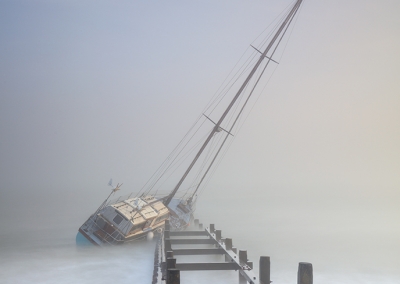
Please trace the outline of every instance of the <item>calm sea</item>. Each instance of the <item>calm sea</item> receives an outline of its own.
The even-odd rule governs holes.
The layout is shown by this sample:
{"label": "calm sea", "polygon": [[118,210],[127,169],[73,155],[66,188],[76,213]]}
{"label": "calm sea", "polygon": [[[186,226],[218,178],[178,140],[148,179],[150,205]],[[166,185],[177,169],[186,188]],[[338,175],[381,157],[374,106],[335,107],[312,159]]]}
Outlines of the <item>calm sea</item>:
{"label": "calm sea", "polygon": [[[297,266],[299,262],[312,262],[314,269],[314,283],[346,283],[351,284],[362,283],[366,284],[371,283],[389,284],[400,283],[400,235],[397,227],[379,225],[385,218],[374,219],[375,215],[364,212],[355,215],[347,212],[345,208],[333,215],[329,210],[311,211],[294,206],[274,206],[256,198],[251,198],[225,203],[223,199],[209,200],[205,197],[199,204],[196,217],[206,226],[214,222],[217,229],[222,229],[222,236],[232,238],[235,246],[248,251],[248,258],[254,262],[256,274],[258,270],[258,260],[261,255],[271,256],[271,277],[274,283],[296,283]],[[30,226],[25,229],[21,226],[16,230],[4,230],[0,232],[0,283],[61,283],[119,283],[152,283],[154,242],[142,242],[124,246],[105,248],[78,248],[75,244],[75,235],[80,224],[75,217],[69,224],[67,218],[62,218],[63,224],[45,226],[38,229]],[[182,272],[182,283],[237,283],[237,272]],[[222,257],[214,256],[200,260],[223,261]]]}

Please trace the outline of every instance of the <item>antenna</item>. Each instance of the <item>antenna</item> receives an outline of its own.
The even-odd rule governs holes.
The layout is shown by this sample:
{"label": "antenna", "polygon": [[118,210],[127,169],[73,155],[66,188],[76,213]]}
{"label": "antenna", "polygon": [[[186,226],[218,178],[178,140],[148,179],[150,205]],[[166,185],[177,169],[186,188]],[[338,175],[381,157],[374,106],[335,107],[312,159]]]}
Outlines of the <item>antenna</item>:
{"label": "antenna", "polygon": [[[115,193],[118,189],[119,191],[120,187],[124,184],[120,184],[118,183],[116,187],[112,189],[111,193],[109,195],[103,202],[95,212],[93,215],[96,216],[97,213],[106,206],[107,202],[113,193]],[[113,187],[112,184],[112,180],[111,178],[108,184],[109,186]]]}
{"label": "antenna", "polygon": [[124,183],[119,184],[118,182],[117,186],[113,189],[113,192],[117,192],[115,191],[120,190],[120,188],[123,184]]}
{"label": "antenna", "polygon": [[116,187],[113,187],[112,183],[113,183],[112,177],[108,183],[108,186],[110,186],[114,189],[112,189],[112,193],[118,191],[116,190],[120,190],[120,188],[123,184],[124,183],[120,184],[118,182]]}

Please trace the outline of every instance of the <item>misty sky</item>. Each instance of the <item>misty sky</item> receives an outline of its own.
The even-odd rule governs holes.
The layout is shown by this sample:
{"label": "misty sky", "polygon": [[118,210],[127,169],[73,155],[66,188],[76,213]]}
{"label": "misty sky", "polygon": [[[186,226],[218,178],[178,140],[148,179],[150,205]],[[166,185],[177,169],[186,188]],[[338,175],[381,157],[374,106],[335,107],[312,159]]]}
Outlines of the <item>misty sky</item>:
{"label": "misty sky", "polygon": [[[45,1],[14,1],[0,1],[0,224],[24,224],[56,208],[81,210],[85,202],[73,203],[72,199],[83,199],[90,204],[79,217],[82,222],[108,194],[107,181],[112,177],[115,182],[124,183],[121,194],[139,190],[177,143],[211,98],[238,59],[254,40],[292,1]],[[330,1],[305,0],[275,73],[204,193],[204,199],[229,196],[232,200],[246,194],[275,201],[279,204],[294,204],[298,199],[312,200],[316,211],[329,207],[334,213],[342,208],[370,213],[372,225],[387,230],[398,230],[400,190],[400,34],[399,1],[345,0]],[[383,212],[381,217],[370,212]]]}

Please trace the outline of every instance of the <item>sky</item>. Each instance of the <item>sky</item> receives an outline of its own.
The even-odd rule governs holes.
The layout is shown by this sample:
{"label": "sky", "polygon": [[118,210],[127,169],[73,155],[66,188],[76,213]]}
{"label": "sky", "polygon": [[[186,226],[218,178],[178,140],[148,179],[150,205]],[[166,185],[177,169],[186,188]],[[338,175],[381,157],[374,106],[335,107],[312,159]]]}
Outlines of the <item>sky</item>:
{"label": "sky", "polygon": [[[53,224],[55,215],[60,220],[67,220],[68,216],[59,216],[53,212],[73,212],[73,221],[83,221],[109,193],[108,180],[123,183],[122,194],[140,189],[169,153],[201,112],[242,54],[257,37],[292,1],[145,1],[8,1],[0,0],[0,224],[21,230]],[[293,209],[293,215],[303,208],[324,216],[347,213],[358,220],[368,217],[364,224],[387,233],[399,232],[400,203],[400,83],[398,76],[400,69],[400,19],[397,14],[400,8],[400,2],[392,0],[375,1],[369,0],[305,0],[280,59],[279,65],[203,194],[204,203],[212,199],[239,202],[241,198],[265,199],[277,206]]]}

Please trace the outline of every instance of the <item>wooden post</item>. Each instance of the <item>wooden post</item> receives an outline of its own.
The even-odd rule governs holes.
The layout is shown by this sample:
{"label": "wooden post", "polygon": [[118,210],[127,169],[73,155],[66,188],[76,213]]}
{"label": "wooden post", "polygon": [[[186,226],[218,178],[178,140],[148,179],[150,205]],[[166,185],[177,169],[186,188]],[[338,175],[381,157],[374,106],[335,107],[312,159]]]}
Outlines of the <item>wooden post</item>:
{"label": "wooden post", "polygon": [[227,250],[232,250],[232,239],[230,238],[226,238],[225,241],[225,246]]}
{"label": "wooden post", "polygon": [[247,251],[245,250],[239,250],[239,259],[242,264],[247,264]]}
{"label": "wooden post", "polygon": [[179,270],[175,268],[170,268],[172,269],[168,269],[167,276],[167,284],[180,284],[180,270]]}
{"label": "wooden post", "polygon": [[[245,250],[239,250],[239,259],[241,264],[244,265],[242,264],[247,264],[247,251]],[[246,278],[243,277],[240,273],[239,271],[239,284],[243,284],[247,283]]]}
{"label": "wooden post", "polygon": [[176,260],[177,259],[168,257],[166,260],[167,279],[167,284],[180,284],[180,271],[176,269]]}
{"label": "wooden post", "polygon": [[270,257],[266,256],[262,256],[260,257],[259,268],[259,276],[260,284],[268,284],[271,282],[270,279]]}
{"label": "wooden post", "polygon": [[213,233],[215,232],[215,225],[214,224],[210,224],[210,232]]}
{"label": "wooden post", "polygon": [[169,251],[173,251],[172,250],[170,239],[164,239],[164,251],[165,253]]}
{"label": "wooden post", "polygon": [[166,260],[167,266],[167,270],[171,268],[176,268],[176,259],[174,258],[167,258],[167,262]]}
{"label": "wooden post", "polygon": [[165,230],[164,233],[164,237],[165,239],[169,239],[170,237],[170,230]]}
{"label": "wooden post", "polygon": [[252,262],[247,262],[248,266],[252,269],[253,269],[253,262],[251,261]]}
{"label": "wooden post", "polygon": [[166,231],[167,229],[169,232],[170,228],[170,225],[169,220],[165,220],[165,226],[164,226]]}
{"label": "wooden post", "polygon": [[199,230],[203,230],[203,224],[201,222],[199,225]]}
{"label": "wooden post", "polygon": [[298,278],[297,283],[300,284],[313,284],[313,268],[311,263],[301,262],[299,263],[298,272]]}
{"label": "wooden post", "polygon": [[166,258],[173,258],[173,251],[167,251],[166,254]]}
{"label": "wooden post", "polygon": [[[225,238],[225,240],[224,241],[226,250],[232,250],[232,239],[230,238]],[[231,257],[227,254],[225,254],[225,260],[226,262],[230,262],[231,261]]]}
{"label": "wooden post", "polygon": [[199,224],[199,220],[198,219],[194,219],[194,225],[195,229],[198,229]]}
{"label": "wooden post", "polygon": [[220,241],[221,239],[221,230],[215,230],[216,238],[217,241]]}

